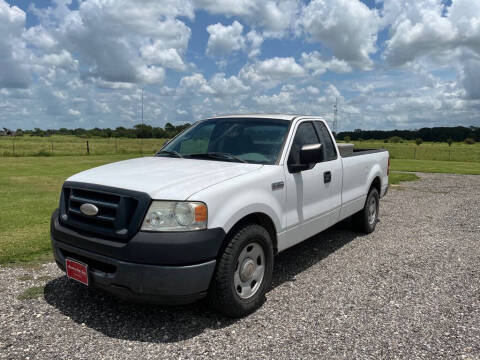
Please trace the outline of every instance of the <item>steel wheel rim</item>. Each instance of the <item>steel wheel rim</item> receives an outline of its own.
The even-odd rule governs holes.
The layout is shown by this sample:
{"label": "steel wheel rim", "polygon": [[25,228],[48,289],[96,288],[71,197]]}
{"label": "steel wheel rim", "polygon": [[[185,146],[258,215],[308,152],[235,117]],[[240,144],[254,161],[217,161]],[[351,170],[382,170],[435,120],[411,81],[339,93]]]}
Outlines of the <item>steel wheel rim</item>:
{"label": "steel wheel rim", "polygon": [[368,221],[370,225],[373,225],[374,224],[376,220],[377,210],[377,205],[375,197],[372,197],[369,202],[368,207]]}
{"label": "steel wheel rim", "polygon": [[250,298],[256,294],[262,283],[265,272],[265,254],[262,246],[255,242],[246,245],[241,251],[238,257],[234,274],[234,285],[236,294],[242,299],[246,299]]}

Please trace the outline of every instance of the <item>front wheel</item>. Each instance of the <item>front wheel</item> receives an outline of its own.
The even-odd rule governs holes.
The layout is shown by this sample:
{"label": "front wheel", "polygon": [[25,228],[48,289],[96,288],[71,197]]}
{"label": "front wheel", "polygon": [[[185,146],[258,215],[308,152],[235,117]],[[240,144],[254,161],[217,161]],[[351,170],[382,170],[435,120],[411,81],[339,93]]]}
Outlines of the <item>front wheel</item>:
{"label": "front wheel", "polygon": [[270,235],[266,229],[257,224],[248,224],[239,228],[231,235],[230,240],[219,260],[216,271],[208,292],[207,300],[214,309],[229,317],[242,317],[258,309],[265,300],[265,295],[271,283],[273,268],[273,248]]}
{"label": "front wheel", "polygon": [[374,231],[378,221],[379,205],[379,195],[377,189],[372,188],[369,192],[363,209],[357,213],[353,217],[353,221],[357,230],[368,234]]}

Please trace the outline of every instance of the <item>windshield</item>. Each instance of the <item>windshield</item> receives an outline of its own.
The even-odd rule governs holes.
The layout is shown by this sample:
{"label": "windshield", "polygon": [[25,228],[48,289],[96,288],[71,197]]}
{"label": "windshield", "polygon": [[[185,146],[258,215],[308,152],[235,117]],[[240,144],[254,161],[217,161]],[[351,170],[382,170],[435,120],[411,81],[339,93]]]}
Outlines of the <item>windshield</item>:
{"label": "windshield", "polygon": [[201,121],[181,134],[161,149],[155,156],[164,156],[205,159],[224,161],[233,161],[263,164],[274,164],[278,157],[289,126],[289,121],[277,119],[235,118],[220,118]]}

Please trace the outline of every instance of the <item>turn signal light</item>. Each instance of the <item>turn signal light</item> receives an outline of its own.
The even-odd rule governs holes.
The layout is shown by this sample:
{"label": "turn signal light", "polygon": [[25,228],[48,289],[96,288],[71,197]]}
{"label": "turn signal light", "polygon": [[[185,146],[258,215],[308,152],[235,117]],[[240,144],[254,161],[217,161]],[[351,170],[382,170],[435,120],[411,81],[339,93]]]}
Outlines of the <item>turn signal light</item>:
{"label": "turn signal light", "polygon": [[207,208],[205,204],[200,204],[196,206],[194,212],[195,210],[195,222],[205,222],[207,219]]}

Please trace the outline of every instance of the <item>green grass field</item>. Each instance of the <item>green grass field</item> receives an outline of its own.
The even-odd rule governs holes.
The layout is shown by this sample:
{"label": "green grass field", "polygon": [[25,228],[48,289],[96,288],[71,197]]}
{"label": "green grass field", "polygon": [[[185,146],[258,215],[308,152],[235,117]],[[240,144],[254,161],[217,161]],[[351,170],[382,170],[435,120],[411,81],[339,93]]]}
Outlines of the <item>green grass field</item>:
{"label": "green grass field", "polygon": [[356,148],[371,148],[376,149],[383,148],[388,150],[392,159],[430,160],[447,161],[476,162],[480,162],[480,142],[473,145],[466,144],[463,142],[458,142],[454,143],[450,146],[446,143],[425,142],[418,146],[412,141],[395,144],[393,143],[385,143],[382,141],[352,141]]}
{"label": "green grass field", "polygon": [[74,136],[64,135],[54,135],[49,137],[28,136],[14,137],[0,137],[0,156],[54,156],[83,155],[87,155],[87,140],[88,142],[90,155],[129,154],[152,154],[158,150],[164,143],[166,139],[145,139],[113,138],[82,138]]}
{"label": "green grass field", "polygon": [[420,160],[398,159],[391,159],[391,167],[393,170],[400,171],[417,172],[444,173],[467,174],[480,175],[480,163],[470,162],[439,161]]}
{"label": "green grass field", "polygon": [[[141,156],[138,154],[128,154],[126,155],[77,156],[33,157],[0,157],[0,215],[0,264],[20,262],[25,262],[41,258],[50,253],[49,229],[50,215],[57,206],[62,183],[70,175],[89,168],[128,158]],[[471,162],[435,161],[407,160],[393,159],[391,163],[392,170],[403,171],[446,172],[459,173],[480,174],[480,164]],[[392,172],[389,178],[392,184],[409,180],[417,180],[417,175]]]}
{"label": "green grass field", "polygon": [[395,185],[401,183],[399,182],[408,181],[414,181],[420,179],[417,175],[411,173],[395,172],[391,172],[389,175],[389,184],[391,185]]}

